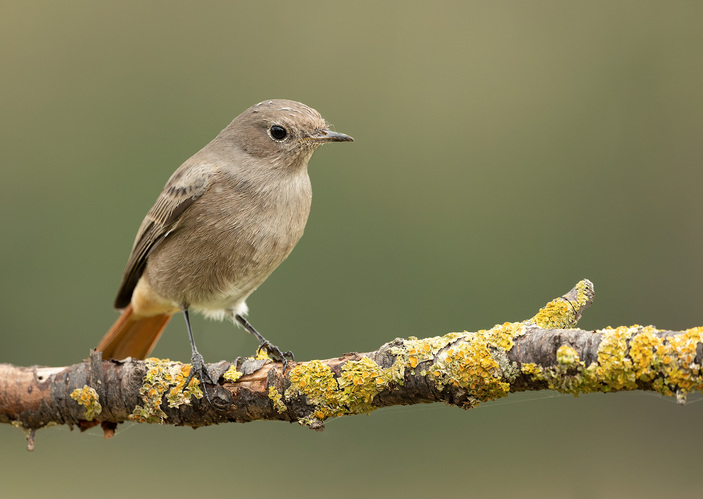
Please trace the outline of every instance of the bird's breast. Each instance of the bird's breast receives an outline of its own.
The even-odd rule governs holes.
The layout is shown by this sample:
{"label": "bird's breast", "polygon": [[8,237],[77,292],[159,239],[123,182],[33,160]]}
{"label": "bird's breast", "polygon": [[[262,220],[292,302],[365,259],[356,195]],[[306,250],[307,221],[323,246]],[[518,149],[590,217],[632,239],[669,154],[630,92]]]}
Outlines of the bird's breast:
{"label": "bird's breast", "polygon": [[183,213],[177,227],[149,257],[145,274],[151,286],[163,297],[179,305],[206,311],[237,308],[271,273],[288,256],[303,233],[310,209],[309,181],[296,188],[271,189],[258,194],[229,184],[215,184]]}

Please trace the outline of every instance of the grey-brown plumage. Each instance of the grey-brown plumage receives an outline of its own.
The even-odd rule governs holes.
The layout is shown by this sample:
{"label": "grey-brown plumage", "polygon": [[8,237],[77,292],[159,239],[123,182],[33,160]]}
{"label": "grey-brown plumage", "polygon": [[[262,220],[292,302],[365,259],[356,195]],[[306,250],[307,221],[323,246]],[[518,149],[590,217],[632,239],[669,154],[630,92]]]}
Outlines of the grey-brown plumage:
{"label": "grey-brown plumage", "polygon": [[[212,141],[174,172],[139,229],[115,303],[116,307],[126,311],[108,333],[98,347],[105,357],[147,356],[170,316],[179,310],[195,310],[217,318],[228,316],[248,326],[241,316],[247,312],[245,300],[289,254],[302,235],[310,211],[311,188],[307,170],[308,161],[316,148],[327,142],[354,140],[349,136],[332,131],[318,112],[298,102],[287,100],[268,100],[253,106],[242,113]],[[144,326],[148,321],[159,323],[159,332],[154,325]]]}

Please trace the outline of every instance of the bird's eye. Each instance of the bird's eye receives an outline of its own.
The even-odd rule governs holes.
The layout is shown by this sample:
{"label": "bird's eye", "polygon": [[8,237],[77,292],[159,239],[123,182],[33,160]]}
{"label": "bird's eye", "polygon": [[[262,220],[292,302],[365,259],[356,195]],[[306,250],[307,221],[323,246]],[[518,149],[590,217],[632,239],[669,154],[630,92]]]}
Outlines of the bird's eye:
{"label": "bird's eye", "polygon": [[288,133],[286,129],[282,126],[278,125],[273,125],[270,129],[270,133],[271,137],[277,140],[282,140],[286,137]]}

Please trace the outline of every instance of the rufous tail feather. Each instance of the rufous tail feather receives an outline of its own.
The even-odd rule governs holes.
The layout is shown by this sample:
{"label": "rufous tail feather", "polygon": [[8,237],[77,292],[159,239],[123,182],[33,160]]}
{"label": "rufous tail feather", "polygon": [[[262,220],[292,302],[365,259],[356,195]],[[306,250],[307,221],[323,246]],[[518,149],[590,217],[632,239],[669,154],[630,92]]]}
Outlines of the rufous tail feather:
{"label": "rufous tail feather", "polygon": [[172,315],[158,315],[150,317],[140,318],[135,316],[131,304],[129,304],[99,343],[95,350],[102,352],[103,359],[113,358],[120,360],[129,357],[140,359],[146,358],[153,349]]}

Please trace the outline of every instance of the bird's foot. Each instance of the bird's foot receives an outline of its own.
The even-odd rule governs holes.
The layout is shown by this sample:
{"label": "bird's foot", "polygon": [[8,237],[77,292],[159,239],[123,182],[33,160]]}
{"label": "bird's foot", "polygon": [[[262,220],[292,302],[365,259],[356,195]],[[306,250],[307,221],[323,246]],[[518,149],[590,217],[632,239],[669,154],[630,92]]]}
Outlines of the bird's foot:
{"label": "bird's foot", "polygon": [[234,317],[243,327],[259,341],[259,346],[257,350],[257,355],[262,349],[265,350],[269,357],[276,361],[282,362],[283,366],[283,370],[285,373],[288,361],[294,361],[294,354],[290,351],[282,352],[279,347],[274,345],[263,337],[242,315],[236,314]]}
{"label": "bird's foot", "polygon": [[207,389],[206,384],[216,385],[216,381],[213,380],[209,373],[205,364],[203,356],[196,350],[192,352],[191,365],[191,369],[183,387],[184,391],[187,387],[192,379],[197,376],[201,384],[202,390],[209,404],[212,405]]}
{"label": "bird's foot", "polygon": [[276,361],[282,362],[283,366],[283,371],[285,372],[287,365],[288,361],[294,361],[294,354],[290,351],[283,352],[280,348],[274,345],[269,341],[264,339],[258,347],[257,352],[258,354],[261,350],[265,350],[265,351],[269,357]]}

